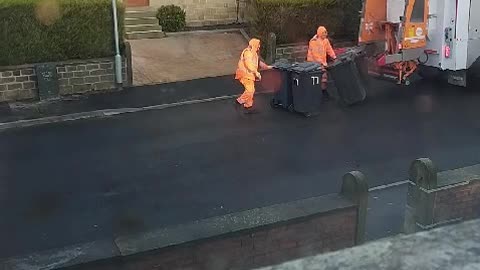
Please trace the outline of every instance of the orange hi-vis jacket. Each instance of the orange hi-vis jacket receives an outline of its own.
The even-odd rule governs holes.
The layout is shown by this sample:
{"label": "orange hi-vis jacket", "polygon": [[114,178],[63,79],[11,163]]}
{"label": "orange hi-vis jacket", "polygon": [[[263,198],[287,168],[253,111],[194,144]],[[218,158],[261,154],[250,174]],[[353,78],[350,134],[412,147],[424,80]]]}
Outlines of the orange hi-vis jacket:
{"label": "orange hi-vis jacket", "polygon": [[314,62],[327,66],[327,55],[331,57],[332,58],[336,58],[336,55],[328,39],[326,38],[324,39],[320,38],[320,34],[323,29],[319,29],[316,36],[315,36],[310,40],[309,45],[307,56],[307,61],[312,62]]}
{"label": "orange hi-vis jacket", "polygon": [[255,75],[258,73],[259,61],[259,57],[257,51],[260,45],[260,41],[257,39],[252,39],[249,43],[249,47],[243,50],[238,65],[235,78],[239,80],[243,79],[247,79],[255,81],[256,77]]}

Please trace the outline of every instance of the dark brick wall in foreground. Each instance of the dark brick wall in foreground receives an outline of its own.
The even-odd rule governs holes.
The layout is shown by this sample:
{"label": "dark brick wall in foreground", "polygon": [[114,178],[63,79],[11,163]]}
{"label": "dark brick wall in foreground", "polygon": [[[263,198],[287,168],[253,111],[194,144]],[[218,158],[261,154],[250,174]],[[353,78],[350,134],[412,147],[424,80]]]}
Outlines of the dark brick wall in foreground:
{"label": "dark brick wall in foreground", "polygon": [[77,266],[69,269],[108,270],[162,270],[199,269],[203,270],[250,269],[279,263],[294,259],[353,246],[355,242],[357,218],[357,207],[352,207],[340,209],[314,216],[306,217],[292,221],[287,224],[278,225],[266,228],[260,228],[230,235],[225,235],[218,239],[211,239],[203,240],[197,243],[188,243],[177,246],[165,248],[145,254],[136,255],[119,258],[116,262],[108,261]]}
{"label": "dark brick wall in foreground", "polygon": [[449,220],[456,219],[464,219],[466,220],[480,217],[480,181],[472,181],[464,185],[453,186],[446,189],[442,189],[436,192],[435,193],[433,216],[433,222],[438,223]]}

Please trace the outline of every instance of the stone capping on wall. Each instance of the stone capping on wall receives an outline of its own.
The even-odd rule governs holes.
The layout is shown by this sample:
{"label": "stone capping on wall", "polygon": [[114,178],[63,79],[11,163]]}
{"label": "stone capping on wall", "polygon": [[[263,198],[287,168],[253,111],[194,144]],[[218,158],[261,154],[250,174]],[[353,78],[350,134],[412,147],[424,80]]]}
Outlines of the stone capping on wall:
{"label": "stone capping on wall", "polygon": [[[104,57],[102,58],[85,59],[85,60],[80,59],[74,60],[70,60],[55,62],[42,62],[42,64],[54,64],[58,66],[63,65],[75,65],[82,64],[97,63],[100,61],[110,61],[114,58],[112,57]],[[2,66],[0,66],[0,72],[15,69],[20,69],[35,68],[36,64],[26,64],[22,65]]]}
{"label": "stone capping on wall", "polygon": [[214,237],[220,237],[225,234],[253,230],[252,233],[257,230],[270,226],[275,225],[292,223],[298,219],[304,219],[311,216],[327,214],[334,211],[338,211],[356,206],[351,202],[336,194],[332,194],[298,201],[264,207],[207,219],[173,228],[168,228],[153,232],[136,236],[118,237],[115,242],[121,251],[122,255],[129,255],[182,244],[186,243]]}
{"label": "stone capping on wall", "polygon": [[480,219],[457,224],[410,235],[401,235],[334,252],[291,261],[279,265],[258,269],[259,270],[328,270],[332,269],[351,270],[387,270],[410,269],[430,269],[441,270],[464,269],[477,269],[480,264]]}
{"label": "stone capping on wall", "polygon": [[421,158],[412,162],[409,173],[411,182],[425,192],[430,193],[441,190],[444,190],[456,186],[466,185],[473,181],[477,181],[480,180],[480,164],[456,169],[439,172],[437,172],[437,168],[431,160],[427,158]]}
{"label": "stone capping on wall", "polygon": [[437,168],[430,159],[426,158],[421,158],[412,162],[409,170],[410,180],[418,186],[428,190],[429,189],[437,187]]}
{"label": "stone capping on wall", "polygon": [[[81,244],[60,249],[45,251],[14,258],[0,259],[0,269],[53,269],[91,262],[122,258],[131,255],[148,254],[159,249],[186,244],[195,243],[228,237],[233,237],[239,234],[255,234],[256,231],[268,229],[272,226],[286,225],[316,217],[338,213],[351,209],[356,209],[358,213],[366,213],[366,205],[357,205],[356,201],[362,201],[367,196],[365,188],[364,178],[361,173],[353,172],[344,177],[344,187],[341,194],[333,194],[263,207],[200,220],[185,224],[161,229],[135,235],[121,236],[113,240],[102,240]],[[365,222],[365,218],[359,218],[357,214],[357,227],[359,222]],[[359,226],[364,229],[365,224]],[[360,183],[356,182],[360,178]],[[359,192],[363,194],[355,194]]]}
{"label": "stone capping on wall", "polygon": [[23,64],[25,65],[21,65],[5,66],[0,66],[0,72],[7,71],[14,69],[31,69],[35,67],[35,65],[31,64]]}
{"label": "stone capping on wall", "polygon": [[429,158],[421,158],[412,162],[409,172],[410,176],[410,181],[408,189],[405,225],[405,232],[412,233],[421,230],[429,229],[464,220],[480,217],[480,164],[472,166],[446,171],[438,172],[434,163]]}

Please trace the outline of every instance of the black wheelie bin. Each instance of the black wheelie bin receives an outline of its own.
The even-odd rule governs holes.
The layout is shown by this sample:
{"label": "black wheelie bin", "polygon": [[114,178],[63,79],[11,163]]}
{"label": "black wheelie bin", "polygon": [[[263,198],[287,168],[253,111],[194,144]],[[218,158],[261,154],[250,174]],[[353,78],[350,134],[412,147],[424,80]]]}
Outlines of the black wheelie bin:
{"label": "black wheelie bin", "polygon": [[291,76],[291,70],[292,64],[285,61],[278,61],[272,65],[273,69],[265,73],[265,75],[262,75],[262,81],[269,85],[269,90],[274,92],[274,96],[271,100],[270,105],[274,108],[279,108],[288,109],[292,104]]}
{"label": "black wheelie bin", "polygon": [[324,72],[319,64],[311,62],[297,63],[292,68],[292,98],[293,103],[291,108],[289,110],[301,113],[307,116],[316,115],[320,110],[322,103],[321,78]]}
{"label": "black wheelie bin", "polygon": [[334,82],[340,102],[346,105],[352,105],[364,101],[366,97],[368,77],[368,72],[366,71],[365,58],[360,49],[352,49],[339,56],[335,62],[328,67],[328,71]]}

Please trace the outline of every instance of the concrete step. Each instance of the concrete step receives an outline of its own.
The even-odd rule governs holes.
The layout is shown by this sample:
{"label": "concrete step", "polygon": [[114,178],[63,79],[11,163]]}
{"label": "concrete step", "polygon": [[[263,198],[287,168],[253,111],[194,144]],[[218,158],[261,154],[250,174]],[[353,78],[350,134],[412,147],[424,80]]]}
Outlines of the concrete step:
{"label": "concrete step", "polygon": [[134,32],[145,31],[154,30],[158,30],[162,31],[162,29],[160,25],[156,24],[139,24],[135,25],[126,25],[125,28],[127,33]]}
{"label": "concrete step", "polygon": [[156,17],[157,13],[157,11],[155,10],[126,10],[125,13],[125,18],[137,18],[152,17]]}
{"label": "concrete step", "polygon": [[158,19],[155,17],[136,17],[132,18],[125,18],[125,24],[126,26],[130,25],[149,24],[157,24],[158,26]]}
{"label": "concrete step", "polygon": [[128,40],[145,39],[157,39],[165,37],[165,33],[163,31],[159,30],[149,30],[145,31],[138,31],[128,32],[126,33],[126,37]]}

